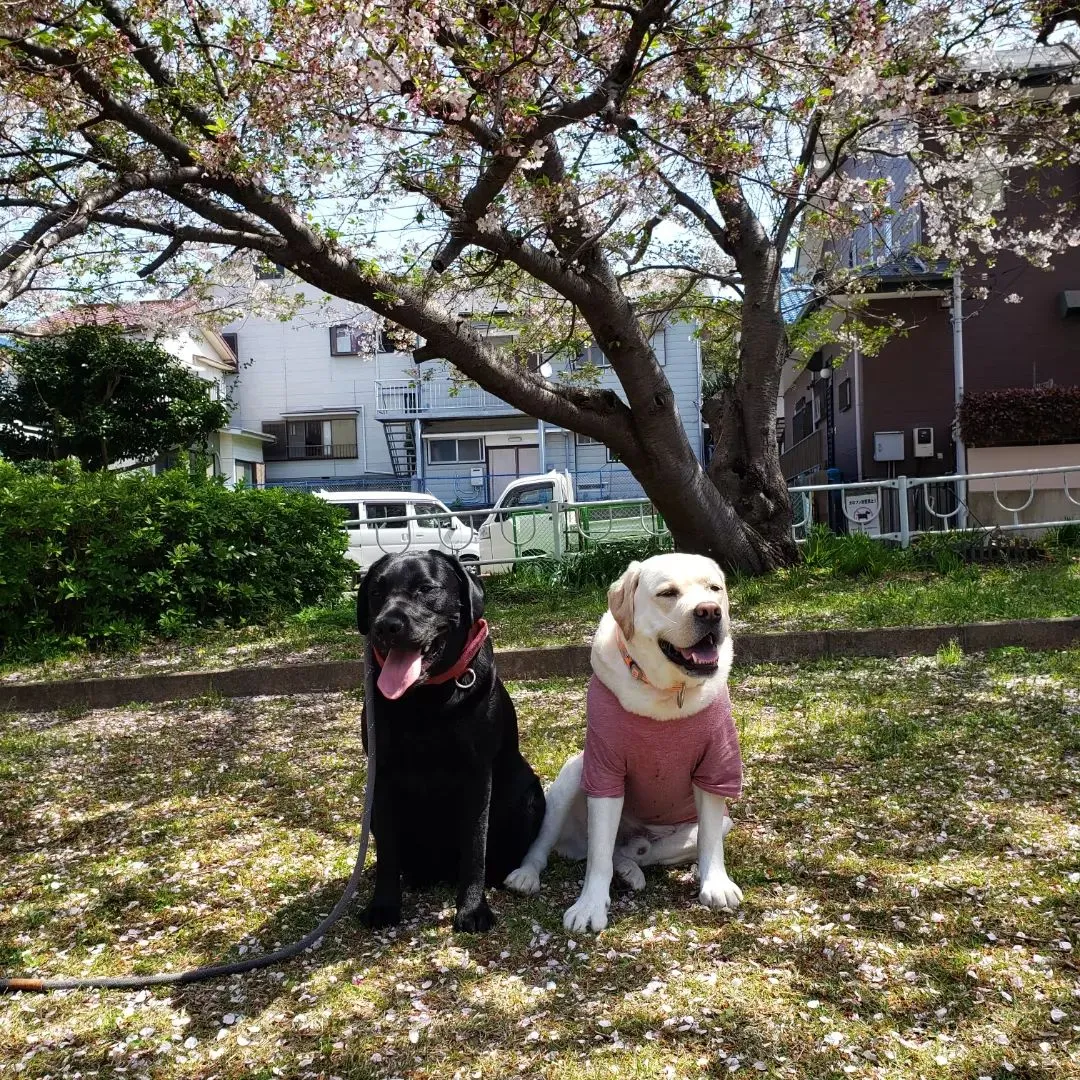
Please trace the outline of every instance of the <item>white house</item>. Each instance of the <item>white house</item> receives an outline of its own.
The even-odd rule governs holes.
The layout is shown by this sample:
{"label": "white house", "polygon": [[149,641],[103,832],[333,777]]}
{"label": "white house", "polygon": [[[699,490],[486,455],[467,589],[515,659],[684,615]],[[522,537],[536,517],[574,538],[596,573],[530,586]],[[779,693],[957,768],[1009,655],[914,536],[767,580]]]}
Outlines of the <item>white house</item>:
{"label": "white house", "polygon": [[[200,378],[211,384],[210,392],[213,399],[222,400],[231,394],[235,400],[238,365],[231,343],[214,327],[210,318],[200,313],[200,305],[194,300],[152,300],[119,305],[81,305],[52,318],[40,329],[55,332],[78,325],[120,326],[128,335],[154,339],[159,346],[179,359]],[[211,435],[207,445],[214,475],[222,476],[230,487],[241,481],[251,486],[264,485],[266,478],[263,447],[274,444],[274,438],[258,429],[244,428],[234,408],[232,423]],[[160,469],[173,462],[165,459],[156,468]]]}
{"label": "white house", "polygon": [[[412,487],[429,491],[453,506],[490,506],[513,478],[556,468],[572,473],[579,500],[641,496],[642,490],[624,465],[612,459],[605,445],[529,417],[475,385],[454,378],[443,361],[427,361],[418,370],[413,358],[364,328],[371,315],[354,305],[330,299],[305,284],[282,280],[275,289],[295,301],[287,320],[252,313],[225,325],[223,335],[241,361],[236,416],[238,428],[273,435],[277,441],[264,449],[267,483],[313,487]],[[700,413],[701,367],[699,343],[690,324],[673,324],[660,331],[653,340],[657,356],[666,369],[691,445],[701,455],[704,435]],[[600,385],[621,391],[597,349],[589,357],[601,370]],[[509,331],[491,329],[493,338]]]}

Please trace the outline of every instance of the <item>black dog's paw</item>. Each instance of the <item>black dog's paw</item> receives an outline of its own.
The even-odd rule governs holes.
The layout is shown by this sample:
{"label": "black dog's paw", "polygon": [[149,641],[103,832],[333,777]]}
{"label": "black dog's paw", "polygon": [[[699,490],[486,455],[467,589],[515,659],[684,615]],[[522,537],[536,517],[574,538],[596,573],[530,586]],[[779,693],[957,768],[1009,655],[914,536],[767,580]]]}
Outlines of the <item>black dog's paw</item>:
{"label": "black dog's paw", "polygon": [[401,909],[400,904],[383,903],[372,901],[364,908],[359,917],[362,924],[372,929],[378,929],[398,925],[401,921]]}
{"label": "black dog's paw", "polygon": [[453,924],[453,929],[458,932],[475,933],[483,933],[492,929],[496,922],[496,917],[485,899],[473,908],[461,908],[456,912]]}

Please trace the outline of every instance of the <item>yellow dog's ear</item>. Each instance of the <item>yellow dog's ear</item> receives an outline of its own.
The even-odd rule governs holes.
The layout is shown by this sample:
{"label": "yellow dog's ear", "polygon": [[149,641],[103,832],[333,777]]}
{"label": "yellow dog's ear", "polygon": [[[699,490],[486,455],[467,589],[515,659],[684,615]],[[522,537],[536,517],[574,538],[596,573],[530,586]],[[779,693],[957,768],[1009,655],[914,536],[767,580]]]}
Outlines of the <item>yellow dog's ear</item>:
{"label": "yellow dog's ear", "polygon": [[634,599],[640,575],[641,563],[635,561],[630,563],[623,575],[610,586],[608,594],[609,608],[626,641],[631,640],[634,634]]}

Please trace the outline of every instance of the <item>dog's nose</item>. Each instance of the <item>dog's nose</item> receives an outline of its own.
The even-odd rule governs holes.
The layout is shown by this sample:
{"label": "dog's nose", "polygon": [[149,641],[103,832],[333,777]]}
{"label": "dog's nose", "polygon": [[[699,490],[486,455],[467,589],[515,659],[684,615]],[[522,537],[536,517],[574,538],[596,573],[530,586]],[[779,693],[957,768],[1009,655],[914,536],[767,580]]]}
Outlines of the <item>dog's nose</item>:
{"label": "dog's nose", "polygon": [[703,620],[716,622],[720,620],[721,616],[720,604],[713,602],[703,602],[696,606],[694,613],[696,617]]}
{"label": "dog's nose", "polygon": [[405,620],[399,613],[393,612],[388,612],[380,616],[376,624],[376,628],[380,636],[387,638],[394,638],[401,634],[405,628]]}

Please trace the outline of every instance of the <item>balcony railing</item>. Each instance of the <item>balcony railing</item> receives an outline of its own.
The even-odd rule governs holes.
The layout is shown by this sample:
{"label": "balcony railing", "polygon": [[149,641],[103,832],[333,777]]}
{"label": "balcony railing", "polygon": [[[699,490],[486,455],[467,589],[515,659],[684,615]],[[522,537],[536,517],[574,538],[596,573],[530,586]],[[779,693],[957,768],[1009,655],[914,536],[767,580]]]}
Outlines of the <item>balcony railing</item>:
{"label": "balcony railing", "polygon": [[295,445],[281,446],[269,445],[264,448],[264,461],[355,459],[358,455],[358,446],[354,443],[349,444]]}
{"label": "balcony railing", "polygon": [[808,436],[796,443],[781,455],[780,463],[783,475],[789,479],[825,468],[827,457],[826,430],[823,425]]}
{"label": "balcony railing", "polygon": [[450,415],[463,413],[506,414],[519,411],[503,400],[473,384],[460,385],[447,380],[436,379],[427,381],[397,380],[376,382],[376,414],[425,415],[439,413]]}

